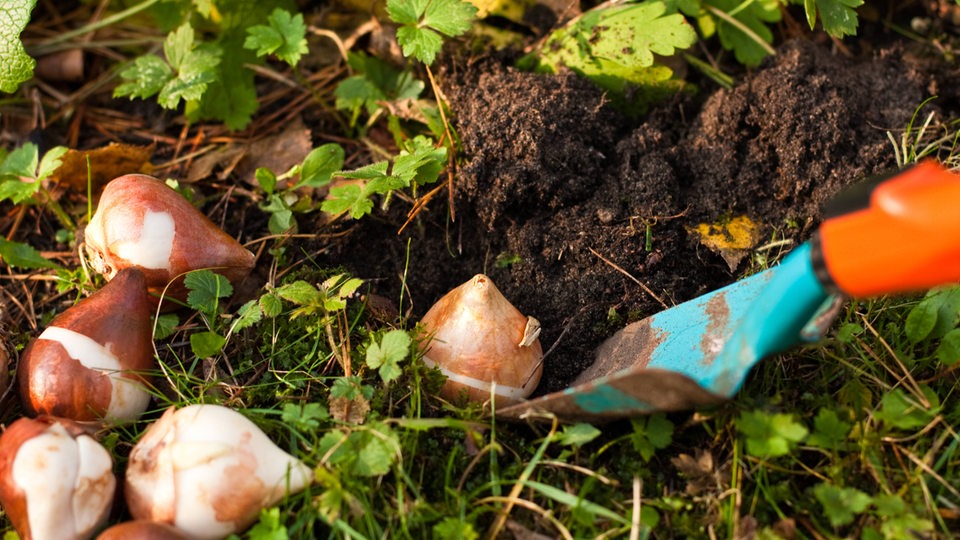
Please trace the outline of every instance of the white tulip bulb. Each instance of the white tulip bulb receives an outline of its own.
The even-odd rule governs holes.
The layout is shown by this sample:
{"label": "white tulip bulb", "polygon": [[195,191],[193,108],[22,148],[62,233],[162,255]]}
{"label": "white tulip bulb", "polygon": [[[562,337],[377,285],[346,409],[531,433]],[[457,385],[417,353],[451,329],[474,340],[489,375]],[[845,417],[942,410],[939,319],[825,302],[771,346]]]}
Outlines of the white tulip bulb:
{"label": "white tulip bulb", "polygon": [[136,518],[171,524],[193,539],[217,539],[242,530],[255,521],[261,510],[276,503],[286,494],[300,491],[313,480],[312,469],[274,444],[254,423],[236,411],[217,405],[191,405],[178,410],[171,408],[145,432],[130,454],[126,476],[126,498],[131,514]]}
{"label": "white tulip bulb", "polygon": [[105,521],[109,513],[115,492],[116,482],[112,469],[113,463],[110,454],[78,424],[70,420],[43,417],[36,419],[21,418],[9,426],[0,439],[0,504],[23,540],[65,540],[89,538]]}

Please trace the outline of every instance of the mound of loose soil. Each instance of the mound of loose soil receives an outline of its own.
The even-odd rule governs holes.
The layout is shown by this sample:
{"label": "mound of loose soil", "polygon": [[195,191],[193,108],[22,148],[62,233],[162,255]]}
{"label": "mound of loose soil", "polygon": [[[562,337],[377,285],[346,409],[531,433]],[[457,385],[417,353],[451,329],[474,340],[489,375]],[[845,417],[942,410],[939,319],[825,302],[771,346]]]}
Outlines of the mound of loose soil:
{"label": "mound of loose soil", "polygon": [[[749,268],[749,258],[733,273],[720,256],[701,246],[686,228],[742,213],[763,225],[763,237],[804,241],[815,227],[822,203],[845,185],[895,165],[887,130],[902,130],[924,98],[948,84],[905,62],[899,48],[865,59],[845,59],[812,42],[798,41],[786,44],[772,60],[734,88],[676,100],[635,121],[610,108],[599,90],[570,74],[547,76],[520,72],[492,59],[448,71],[445,78],[465,161],[455,180],[456,221],[449,221],[445,205],[435,202],[403,236],[396,236],[403,217],[358,223],[344,240],[333,248],[330,261],[345,265],[360,277],[372,279],[376,293],[399,299],[405,276],[414,319],[423,314],[438,297],[478,272],[485,272],[520,310],[541,320],[544,348],[556,347],[548,356],[538,394],[561,389],[592,361],[592,350],[618,327],[664,308],[627,274],[640,281],[669,306],[729,283]],[[955,92],[935,104],[948,117],[958,117],[960,103]]]}

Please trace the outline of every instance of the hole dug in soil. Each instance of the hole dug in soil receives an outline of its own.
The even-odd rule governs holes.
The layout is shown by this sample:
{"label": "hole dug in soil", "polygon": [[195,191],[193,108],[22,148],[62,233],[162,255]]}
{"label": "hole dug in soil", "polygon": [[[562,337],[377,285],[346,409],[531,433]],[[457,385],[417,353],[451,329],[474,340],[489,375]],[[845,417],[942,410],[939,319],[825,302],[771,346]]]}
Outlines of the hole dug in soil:
{"label": "hole dug in soil", "polygon": [[791,242],[766,254],[772,259],[806,239],[815,228],[822,204],[842,187],[897,165],[887,131],[899,134],[924,99],[939,92],[941,96],[922,111],[940,110],[941,118],[958,117],[960,101],[950,82],[905,60],[899,47],[865,59],[842,58],[811,42],[797,41],[785,45],[767,64],[732,89],[675,100],[634,121],[608,106],[601,92],[572,74],[548,76],[519,72],[490,58],[446,72],[446,89],[466,159],[455,180],[455,222],[447,219],[446,206],[437,201],[400,237],[396,233],[404,219],[398,207],[387,220],[359,222],[326,262],[344,265],[359,277],[372,280],[376,294],[399,299],[408,239],[410,263],[406,278],[416,320],[442,295],[480,271],[489,275],[509,300],[542,323],[544,350],[563,338],[547,359],[537,396],[563,388],[593,361],[593,349],[619,327],[664,309],[661,304],[601,256],[638,279],[669,306],[717,288],[758,267],[747,256],[733,273],[720,256],[703,247],[686,228],[744,214],[761,225],[760,245],[777,239]]}

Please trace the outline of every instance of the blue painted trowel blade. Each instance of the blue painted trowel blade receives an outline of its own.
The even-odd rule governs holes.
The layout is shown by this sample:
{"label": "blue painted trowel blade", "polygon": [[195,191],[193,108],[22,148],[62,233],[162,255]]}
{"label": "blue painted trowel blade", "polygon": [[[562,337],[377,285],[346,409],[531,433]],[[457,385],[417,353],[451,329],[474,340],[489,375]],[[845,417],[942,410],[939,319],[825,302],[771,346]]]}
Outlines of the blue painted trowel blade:
{"label": "blue painted trowel blade", "polygon": [[719,402],[730,397],[738,390],[750,368],[765,356],[787,349],[801,341],[801,331],[830,297],[818,280],[812,268],[809,244],[804,244],[792,252],[780,265],[628,325],[607,340],[596,350],[594,364],[579,376],[569,388],[497,411],[497,417],[518,418],[532,412],[548,413],[570,421],[599,421],[663,411],[685,410]]}

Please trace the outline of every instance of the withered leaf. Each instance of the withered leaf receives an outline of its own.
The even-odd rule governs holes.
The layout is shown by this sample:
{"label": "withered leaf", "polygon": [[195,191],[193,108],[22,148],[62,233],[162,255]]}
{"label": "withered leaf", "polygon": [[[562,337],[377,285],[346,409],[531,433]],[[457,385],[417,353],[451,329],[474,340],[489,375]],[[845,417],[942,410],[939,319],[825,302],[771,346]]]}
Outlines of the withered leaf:
{"label": "withered leaf", "polygon": [[150,174],[154,170],[150,160],[155,148],[154,144],[143,146],[112,142],[106,146],[89,150],[79,150],[71,149],[63,156],[61,166],[51,175],[51,179],[60,185],[81,193],[86,193],[88,184],[88,159],[89,161],[89,179],[92,191],[97,194],[103,186],[112,179],[126,174],[137,173]]}
{"label": "withered leaf", "polygon": [[739,264],[750,252],[760,239],[760,229],[759,225],[746,216],[738,216],[724,222],[712,224],[702,223],[694,227],[687,228],[688,232],[698,237],[701,244],[715,252],[720,254],[732,272],[736,271]]}

